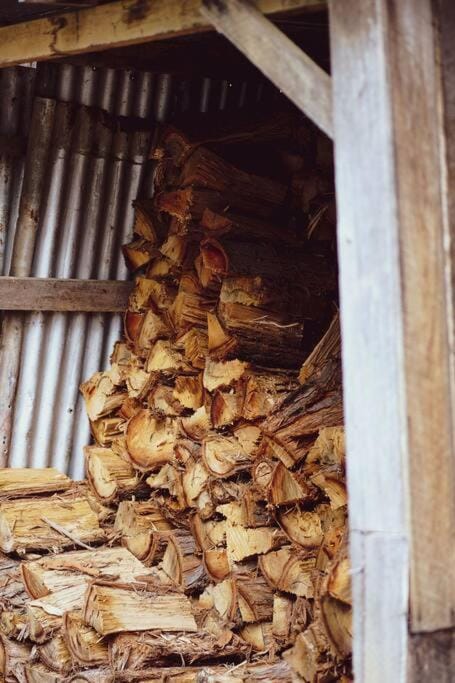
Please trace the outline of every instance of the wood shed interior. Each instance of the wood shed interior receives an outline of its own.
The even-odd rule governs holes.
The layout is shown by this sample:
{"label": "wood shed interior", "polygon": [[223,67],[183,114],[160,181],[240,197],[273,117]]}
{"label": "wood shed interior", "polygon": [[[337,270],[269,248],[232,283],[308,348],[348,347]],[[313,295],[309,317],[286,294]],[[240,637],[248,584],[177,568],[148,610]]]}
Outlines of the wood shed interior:
{"label": "wood shed interior", "polygon": [[[332,142],[222,37],[206,30],[198,34],[38,64],[33,75],[29,125],[24,127],[23,175],[36,156],[37,139],[48,146],[44,162],[33,169],[42,176],[37,237],[28,276],[125,280],[128,294],[120,331],[114,312],[3,314],[24,327],[22,353],[18,359],[17,397],[28,377],[26,370],[52,355],[59,324],[72,327],[61,343],[61,358],[71,420],[67,437],[50,425],[44,447],[40,405],[59,389],[59,381],[30,389],[30,411],[25,418],[18,397],[11,410],[10,467],[0,470],[0,673],[5,681],[47,682],[180,681],[300,681],[325,683],[351,680],[351,604],[347,535],[347,522],[333,154]],[[277,16],[273,20],[319,64],[329,71],[328,14],[317,11]],[[105,260],[99,226],[120,195],[128,206],[123,223],[111,221],[110,264],[122,255],[126,267],[84,268],[84,259]],[[144,77],[156,83],[150,92],[144,88],[130,101],[146,104],[126,106],[112,84]],[[127,152],[140,169],[134,183],[115,169]],[[56,195],[65,199],[50,242],[45,239],[52,221],[48,206]],[[14,274],[18,222],[7,247],[4,274]],[[95,314],[109,333],[97,346],[87,341]],[[59,160],[74,153],[77,157],[63,174],[55,175]],[[27,11],[53,12],[54,4],[27,5]],[[58,249],[72,240],[68,253]],[[61,196],[52,182],[66,188]],[[32,335],[42,330],[39,344]]]}

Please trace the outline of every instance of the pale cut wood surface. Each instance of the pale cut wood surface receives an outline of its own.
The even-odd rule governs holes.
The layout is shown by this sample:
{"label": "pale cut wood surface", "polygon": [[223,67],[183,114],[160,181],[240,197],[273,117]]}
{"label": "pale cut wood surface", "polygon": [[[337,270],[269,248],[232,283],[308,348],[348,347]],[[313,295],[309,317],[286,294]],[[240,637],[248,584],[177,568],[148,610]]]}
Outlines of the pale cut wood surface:
{"label": "pale cut wood surface", "polygon": [[[333,0],[331,7],[331,30],[340,274],[348,475],[352,533],[382,533],[383,552],[357,554],[353,575],[356,636],[354,647],[355,674],[360,681],[404,680],[403,661],[407,654],[405,609],[398,619],[396,604],[406,605],[407,585],[399,579],[411,572],[411,625],[414,630],[432,630],[454,626],[454,501],[450,369],[447,295],[440,180],[441,124],[438,114],[439,99],[432,12],[430,0],[390,2],[383,0]],[[396,537],[408,539],[410,560],[404,551],[390,564],[388,547]],[[384,632],[389,634],[395,644],[392,656],[384,658]],[[376,564],[387,562],[390,574],[386,576]]]}
{"label": "pale cut wood surface", "polygon": [[127,307],[129,295],[133,287],[133,283],[124,281],[33,278],[29,277],[12,277],[2,276],[0,280],[0,310],[80,312],[123,312]]}
{"label": "pale cut wood surface", "polygon": [[[139,3],[135,0],[119,0],[102,6],[83,9],[75,12],[58,14],[49,17],[0,28],[0,67],[87,52],[97,51],[189,34],[196,31],[211,30],[210,26],[200,13],[201,0],[154,0],[153,2]],[[258,6],[261,11],[268,14],[299,9],[317,9],[326,5],[322,0],[258,0]]]}
{"label": "pale cut wood surface", "polygon": [[203,0],[201,13],[223,34],[298,107],[329,136],[333,137],[331,80],[329,75],[322,69],[262,14],[260,4],[256,7],[241,0]]}
{"label": "pale cut wood surface", "polygon": [[73,484],[68,476],[53,468],[5,468],[0,470],[0,498],[23,496],[67,490]]}

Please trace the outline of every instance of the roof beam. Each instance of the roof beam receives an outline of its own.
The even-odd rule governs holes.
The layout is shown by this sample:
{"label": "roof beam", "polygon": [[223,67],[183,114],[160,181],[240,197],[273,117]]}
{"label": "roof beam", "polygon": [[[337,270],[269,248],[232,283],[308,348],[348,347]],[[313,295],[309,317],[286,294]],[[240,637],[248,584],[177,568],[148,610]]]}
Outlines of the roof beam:
{"label": "roof beam", "polygon": [[[0,68],[28,62],[47,60],[58,57],[102,50],[157,40],[167,39],[200,31],[208,31],[212,28],[207,20],[201,13],[201,0],[153,0],[153,2],[137,2],[137,0],[119,0],[108,4],[66,13],[52,15],[48,17],[0,28]],[[271,15],[282,12],[306,9],[317,9],[327,5],[323,0],[258,0],[257,5],[260,11]]]}
{"label": "roof beam", "polygon": [[331,80],[329,75],[270,21],[261,12],[260,3],[255,6],[243,0],[203,0],[201,12],[223,34],[302,111],[328,136],[333,137]]}

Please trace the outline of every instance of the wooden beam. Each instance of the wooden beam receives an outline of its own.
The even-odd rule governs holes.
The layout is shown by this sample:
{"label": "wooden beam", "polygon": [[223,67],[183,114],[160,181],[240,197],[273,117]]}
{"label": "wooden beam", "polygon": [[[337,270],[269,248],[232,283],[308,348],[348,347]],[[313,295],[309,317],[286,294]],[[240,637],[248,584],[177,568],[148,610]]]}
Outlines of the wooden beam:
{"label": "wooden beam", "polygon": [[330,76],[261,13],[260,8],[242,0],[203,0],[202,14],[222,33],[300,109],[329,136],[333,138],[331,81]]}
{"label": "wooden beam", "polygon": [[[157,0],[141,2],[134,0],[118,0],[107,4],[72,12],[52,15],[48,17],[0,28],[0,67],[95,51],[158,40],[167,39],[200,31],[207,31],[212,28],[200,13],[201,0]],[[258,8],[263,12],[271,15],[282,12],[306,9],[317,9],[326,4],[322,0],[258,0]]]}
{"label": "wooden beam", "polygon": [[49,311],[72,312],[122,312],[127,308],[128,298],[133,286],[132,282],[116,281],[36,278],[28,277],[0,277],[0,311]]}
{"label": "wooden beam", "polygon": [[[443,216],[441,165],[444,144],[440,100],[437,36],[434,31],[433,0],[331,0],[330,10],[338,230],[349,495],[354,594],[354,664],[356,681],[409,681],[408,597],[410,607],[409,624],[412,632],[434,631],[455,626],[455,492],[453,434],[453,386],[451,369],[447,238]],[[442,680],[427,668],[425,680]]]}

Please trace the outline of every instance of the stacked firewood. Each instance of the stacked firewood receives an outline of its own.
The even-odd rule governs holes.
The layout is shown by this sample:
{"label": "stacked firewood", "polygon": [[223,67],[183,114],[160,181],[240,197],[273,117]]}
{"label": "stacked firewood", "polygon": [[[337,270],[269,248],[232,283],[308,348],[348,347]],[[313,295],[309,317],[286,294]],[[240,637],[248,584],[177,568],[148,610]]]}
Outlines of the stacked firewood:
{"label": "stacked firewood", "polygon": [[[331,197],[313,167],[309,169],[288,146],[298,138],[287,122],[288,150],[281,160],[288,173],[259,175],[242,156],[254,137],[255,150],[282,137],[283,123],[279,118],[267,127],[196,141],[169,127],[163,130],[153,155],[156,163],[154,199],[137,201],[134,240],[123,248],[126,261],[137,277],[125,316],[125,340],[116,343],[109,370],[97,373],[81,387],[96,444],[85,448],[87,483],[75,484],[56,472],[20,471],[0,482],[0,549],[5,553],[4,606],[0,627],[3,649],[0,664],[5,680],[56,681],[170,680],[175,681],[350,681],[351,603],[346,531],[347,513],[339,331],[332,246]],[[302,176],[312,188],[302,200]],[[303,211],[308,218],[305,231],[297,228]],[[324,201],[314,208],[322,183]]]}

